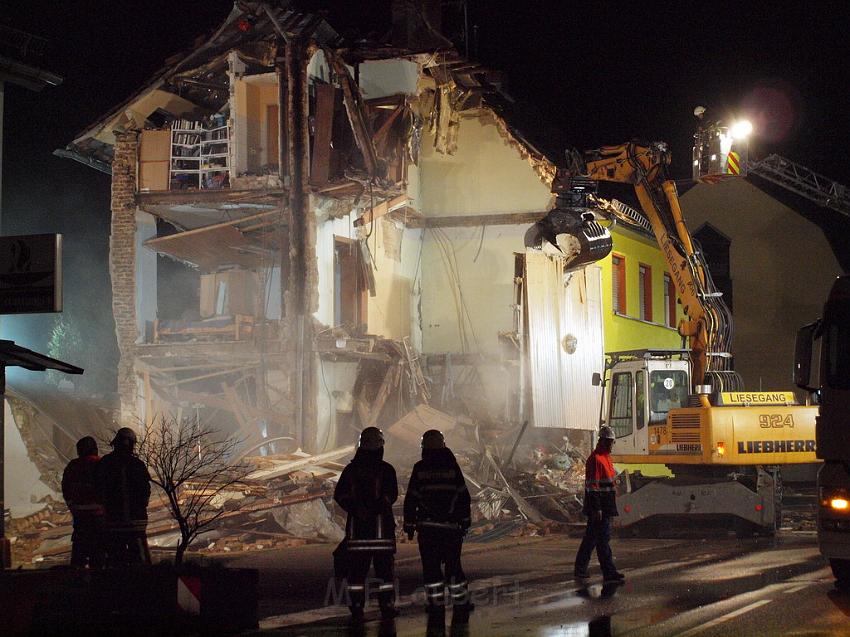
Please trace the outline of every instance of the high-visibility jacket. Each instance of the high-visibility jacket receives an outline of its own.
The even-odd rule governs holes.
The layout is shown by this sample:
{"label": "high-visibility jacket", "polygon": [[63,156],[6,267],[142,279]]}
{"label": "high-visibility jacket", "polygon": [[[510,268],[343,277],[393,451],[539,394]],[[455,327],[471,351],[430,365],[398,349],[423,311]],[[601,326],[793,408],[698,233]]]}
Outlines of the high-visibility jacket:
{"label": "high-visibility jacket", "polygon": [[343,471],[338,481],[333,498],[348,514],[346,526],[346,548],[349,553],[361,551],[374,552],[394,552],[396,548],[395,533],[395,523],[392,507],[398,496],[397,478],[394,468],[382,459],[384,450],[371,450],[359,449],[352,460]]}
{"label": "high-visibility jacket", "polygon": [[414,465],[404,502],[404,522],[406,530],[414,528],[430,528],[454,531],[464,531],[469,528],[471,515],[470,496],[461,470],[451,450],[445,448],[433,450],[424,450],[420,461]]}
{"label": "high-visibility jacket", "polygon": [[602,511],[603,515],[612,516],[618,516],[616,505],[615,482],[616,475],[611,458],[610,453],[603,453],[597,448],[591,453],[586,462],[585,496],[584,500],[583,513],[589,516],[598,511]]}

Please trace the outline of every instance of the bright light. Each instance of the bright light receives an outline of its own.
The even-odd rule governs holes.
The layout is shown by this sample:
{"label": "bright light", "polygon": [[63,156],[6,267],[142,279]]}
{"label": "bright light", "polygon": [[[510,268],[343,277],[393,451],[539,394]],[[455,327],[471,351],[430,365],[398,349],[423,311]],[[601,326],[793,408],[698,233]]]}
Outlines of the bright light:
{"label": "bright light", "polygon": [[737,139],[741,139],[745,138],[751,134],[753,130],[752,124],[747,120],[741,120],[736,122],[731,126],[730,131],[733,138]]}
{"label": "bright light", "polygon": [[718,442],[716,446],[717,453],[722,456],[725,455],[725,443],[723,442]]}
{"label": "bright light", "polygon": [[846,510],[850,507],[850,503],[847,499],[841,498],[832,498],[829,504],[832,509],[839,510]]}

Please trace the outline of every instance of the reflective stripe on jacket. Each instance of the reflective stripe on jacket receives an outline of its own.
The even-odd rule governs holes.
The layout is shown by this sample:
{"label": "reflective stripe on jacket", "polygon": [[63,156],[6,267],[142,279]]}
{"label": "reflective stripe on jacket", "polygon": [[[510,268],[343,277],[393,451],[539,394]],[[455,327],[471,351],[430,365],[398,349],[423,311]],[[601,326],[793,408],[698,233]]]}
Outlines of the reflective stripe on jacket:
{"label": "reflective stripe on jacket", "polygon": [[359,449],[354,458],[343,471],[337,483],[333,498],[348,515],[346,525],[346,547],[348,551],[395,551],[395,523],[392,507],[398,496],[397,478],[393,467],[388,463],[383,461],[383,450],[369,450]]}
{"label": "reflective stripe on jacket", "polygon": [[586,461],[585,495],[583,511],[585,515],[590,515],[601,510],[604,515],[617,516],[615,485],[616,473],[609,453],[601,453],[598,449],[593,451]]}
{"label": "reflective stripe on jacket", "polygon": [[423,450],[423,459],[414,465],[404,502],[404,524],[408,527],[428,527],[439,529],[459,531],[469,528],[471,519],[471,499],[462,472],[451,450],[444,448],[433,450]]}

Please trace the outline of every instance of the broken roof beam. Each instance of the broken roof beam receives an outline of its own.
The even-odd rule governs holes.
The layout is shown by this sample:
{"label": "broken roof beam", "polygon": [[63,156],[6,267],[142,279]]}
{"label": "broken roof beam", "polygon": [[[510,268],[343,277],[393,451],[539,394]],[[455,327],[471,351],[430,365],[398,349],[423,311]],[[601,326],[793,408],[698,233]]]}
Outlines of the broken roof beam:
{"label": "broken roof beam", "polygon": [[353,81],[343,60],[332,52],[325,50],[326,59],[330,61],[332,67],[338,78],[343,90],[343,100],[356,143],[363,157],[367,172],[372,179],[379,177],[378,170],[378,160],[367,118],[365,114],[364,102],[358,86]]}
{"label": "broken roof beam", "polygon": [[265,250],[258,251],[262,246],[253,245],[251,241],[238,226],[246,222],[267,219],[280,214],[280,210],[272,210],[228,221],[147,240],[144,245],[149,248],[205,270],[210,270],[223,265],[239,265],[245,267],[257,267],[263,265],[269,259],[269,252]]}
{"label": "broken roof beam", "polygon": [[387,214],[405,206],[411,201],[410,197],[405,193],[394,198],[380,203],[364,212],[362,216],[355,220],[352,224],[356,227],[362,226],[366,224],[371,223],[375,220]]}
{"label": "broken roof beam", "polygon": [[473,227],[499,225],[520,225],[534,223],[547,215],[547,211],[537,211],[535,212],[503,213],[474,215],[440,216],[425,216],[411,217],[406,220],[407,227],[420,228]]}

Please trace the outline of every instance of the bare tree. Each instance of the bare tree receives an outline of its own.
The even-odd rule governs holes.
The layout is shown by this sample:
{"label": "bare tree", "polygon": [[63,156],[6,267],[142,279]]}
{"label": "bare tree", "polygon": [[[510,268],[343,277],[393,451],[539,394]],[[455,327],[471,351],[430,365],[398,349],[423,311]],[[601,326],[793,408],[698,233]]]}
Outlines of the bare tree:
{"label": "bare tree", "polygon": [[223,515],[224,508],[215,506],[214,500],[223,492],[241,481],[252,470],[248,465],[238,461],[235,451],[240,441],[202,424],[198,418],[179,418],[162,415],[148,429],[140,441],[137,452],[148,466],[152,482],[161,488],[167,499],[171,515],[179,525],[181,536],[174,563],[180,564],[189,545]]}

